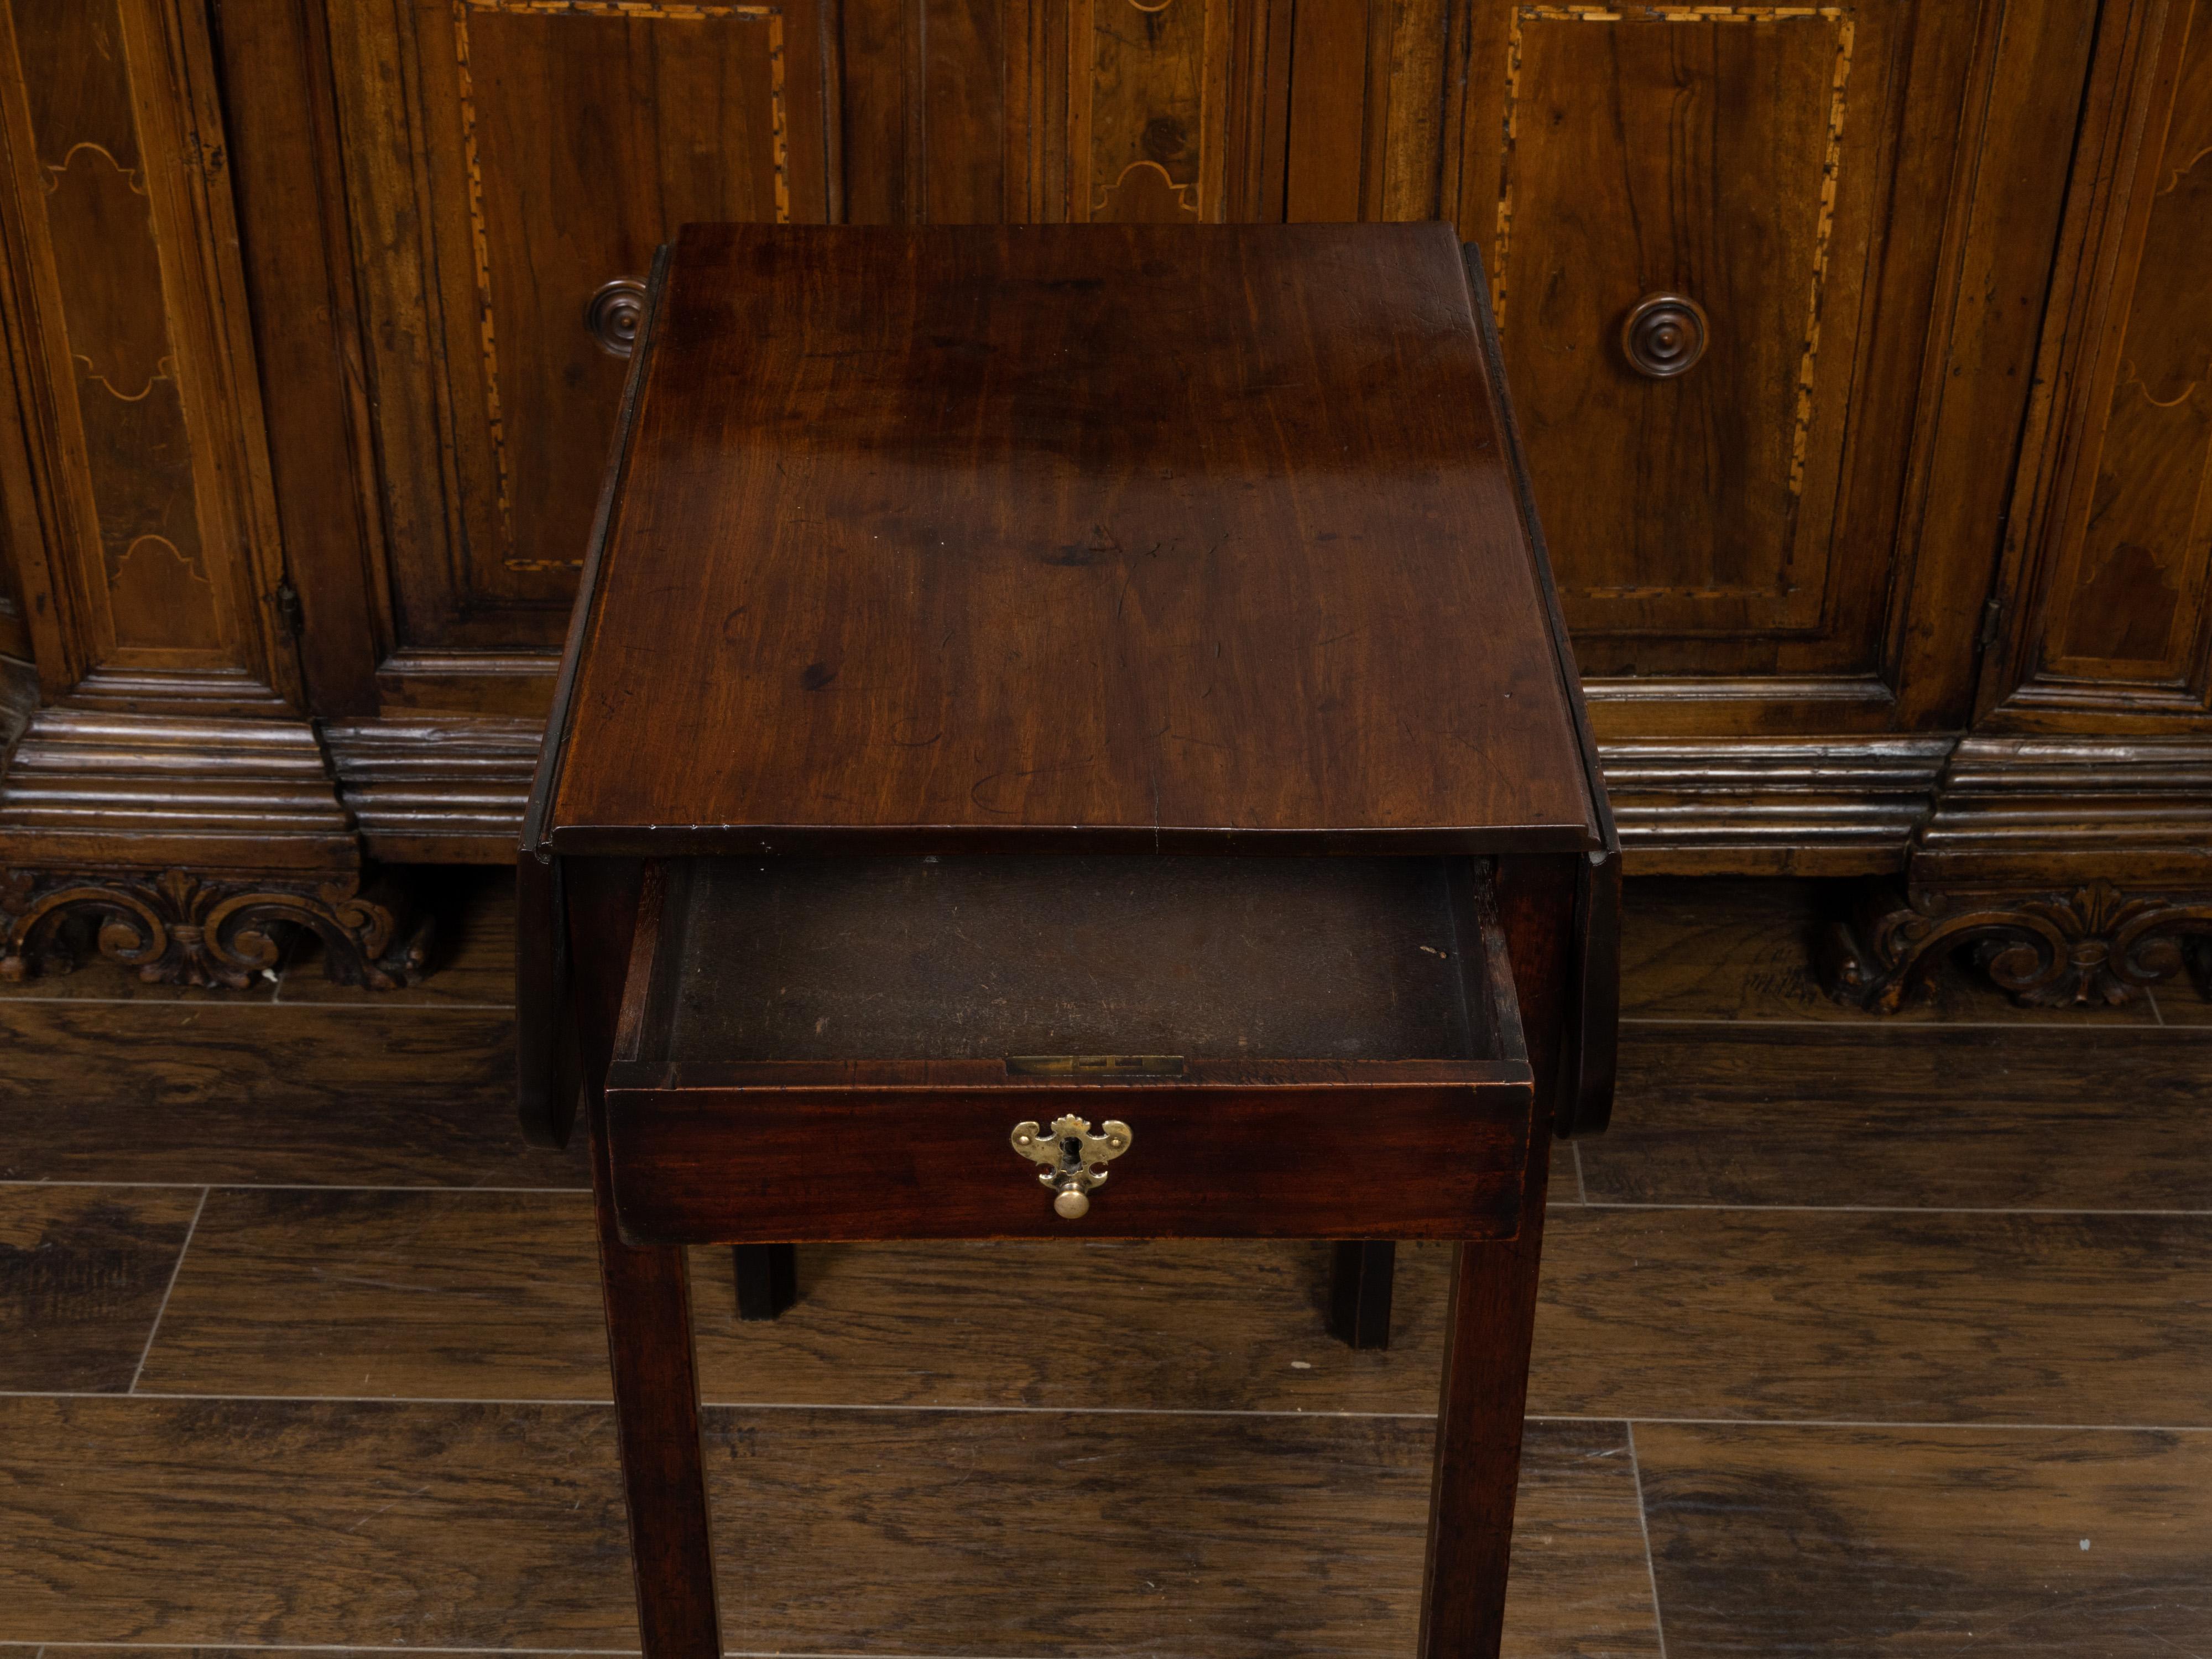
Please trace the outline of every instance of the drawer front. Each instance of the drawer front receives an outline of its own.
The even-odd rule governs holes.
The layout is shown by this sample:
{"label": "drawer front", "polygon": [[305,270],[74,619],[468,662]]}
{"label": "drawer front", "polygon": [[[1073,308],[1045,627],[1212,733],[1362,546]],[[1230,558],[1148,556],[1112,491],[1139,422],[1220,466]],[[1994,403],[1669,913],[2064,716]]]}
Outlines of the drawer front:
{"label": "drawer front", "polygon": [[[1518,1231],[1534,1091],[1525,1081],[1370,1085],[838,1089],[823,1088],[609,1089],[608,1112],[616,1208],[623,1236],[639,1243],[722,1243],[930,1238],[1123,1237],[1506,1239]],[[1079,1216],[1064,1218],[1041,1176],[1060,1176],[1012,1145],[1018,1125],[1048,1126],[1071,1114],[1103,1137],[1109,1119],[1127,1125],[1128,1146],[1100,1165],[1106,1176]]]}

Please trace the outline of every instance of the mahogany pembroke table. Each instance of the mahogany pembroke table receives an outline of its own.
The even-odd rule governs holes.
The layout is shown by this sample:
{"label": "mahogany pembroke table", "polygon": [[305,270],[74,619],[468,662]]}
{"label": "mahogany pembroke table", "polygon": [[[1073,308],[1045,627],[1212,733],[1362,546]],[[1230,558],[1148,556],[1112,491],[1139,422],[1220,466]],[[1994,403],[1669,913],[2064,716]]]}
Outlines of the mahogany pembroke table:
{"label": "mahogany pembroke table", "polygon": [[1551,1137],[1602,1128],[1611,1105],[1620,855],[1506,404],[1480,269],[1445,226],[822,228],[690,226],[658,261],[521,846],[520,1103],[533,1139],[564,1142],[580,1097],[588,1124],[621,1447],[647,1659],[711,1659],[719,1640],[684,1248],[737,1245],[745,1313],[771,1315],[792,1299],[794,1243],[859,1240],[1297,1237],[1337,1241],[1334,1323],[1352,1341],[1386,1340],[1391,1241],[1456,1240],[1419,1633],[1426,1659],[1494,1656],[1499,1639]]}

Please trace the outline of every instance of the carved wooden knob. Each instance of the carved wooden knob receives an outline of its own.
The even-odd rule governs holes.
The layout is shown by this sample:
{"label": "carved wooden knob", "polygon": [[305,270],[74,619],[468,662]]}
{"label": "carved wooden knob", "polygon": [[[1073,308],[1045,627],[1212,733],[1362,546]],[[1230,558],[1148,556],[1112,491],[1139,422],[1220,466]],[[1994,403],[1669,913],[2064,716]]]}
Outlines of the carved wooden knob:
{"label": "carved wooden knob", "polygon": [[1669,379],[1686,373],[1702,358],[1708,343],[1708,319],[1703,308],[1692,299],[1677,294],[1656,293],[1642,299],[1631,311],[1622,330],[1622,349],[1630,366],[1638,373],[1653,379]]}
{"label": "carved wooden knob", "polygon": [[607,282],[592,296],[586,310],[585,323],[601,349],[612,356],[627,358],[633,354],[644,316],[647,291],[644,283],[634,278],[622,277]]}

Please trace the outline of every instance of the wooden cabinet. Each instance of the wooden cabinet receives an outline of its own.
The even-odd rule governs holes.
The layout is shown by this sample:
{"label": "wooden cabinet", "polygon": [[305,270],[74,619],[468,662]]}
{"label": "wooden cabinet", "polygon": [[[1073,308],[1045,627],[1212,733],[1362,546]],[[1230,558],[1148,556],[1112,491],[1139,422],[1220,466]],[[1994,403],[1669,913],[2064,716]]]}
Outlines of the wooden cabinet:
{"label": "wooden cabinet", "polygon": [[[1635,868],[1905,878],[1882,915],[1930,916],[1942,892],[2072,896],[2096,879],[2157,897],[2211,890],[2212,763],[2203,204],[2204,0],[1899,0],[1697,6],[1356,0],[6,0],[4,308],[13,415],[0,443],[16,605],[0,598],[0,657],[36,658],[39,705],[0,784],[1,970],[28,971],[58,920],[40,896],[175,869],[193,904],[297,902],[339,933],[323,884],[361,903],[362,861],[508,858],[625,366],[620,353],[651,250],[687,219],[969,222],[1449,219],[1480,252],[1623,832]],[[1910,956],[1874,943],[1875,917],[1845,951],[1863,994]],[[202,928],[182,899],[133,925]],[[394,910],[378,951],[404,973]]]}
{"label": "wooden cabinet", "polygon": [[2093,187],[2075,204],[2044,365],[2045,389],[2029,434],[1999,605],[2014,616],[2004,649],[1990,656],[1979,710],[1986,724],[2026,732],[2121,733],[2168,739],[2212,710],[2212,8],[2201,0],[2172,0],[2130,16],[2097,88],[2085,137]]}
{"label": "wooden cabinet", "polygon": [[2212,6],[2204,0],[2147,0],[2107,9],[2084,110],[2027,425],[2011,497],[1970,730],[1952,750],[1931,817],[1917,836],[1904,902],[1874,902],[1841,945],[1845,978],[1871,1001],[1894,1005],[1930,961],[1961,944],[1975,945],[1997,981],[2027,1001],[2122,1000],[2181,969],[2185,948],[2212,937]]}

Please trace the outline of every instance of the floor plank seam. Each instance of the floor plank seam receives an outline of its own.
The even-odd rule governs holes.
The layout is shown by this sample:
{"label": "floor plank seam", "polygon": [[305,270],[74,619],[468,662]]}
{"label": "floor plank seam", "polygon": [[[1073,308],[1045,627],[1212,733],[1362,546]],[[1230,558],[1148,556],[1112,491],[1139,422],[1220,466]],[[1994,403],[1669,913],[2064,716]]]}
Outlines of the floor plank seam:
{"label": "floor plank seam", "polygon": [[199,1220],[205,1210],[210,1189],[204,1187],[199,1200],[178,1250],[163,1295],[150,1326],[146,1341],[125,1394],[136,1393],[190,1248]]}
{"label": "floor plank seam", "polygon": [[1599,1424],[1615,1423],[1657,1427],[1700,1427],[1959,1431],[2200,1435],[2212,1433],[2212,1423],[2192,1425],[2116,1423],[2042,1422],[2019,1420],[1699,1417],[1603,1414],[1545,1413],[1530,1415],[1526,1421]]}
{"label": "floor plank seam", "polygon": [[1649,1521],[1640,1471],[1640,1459],[1636,1443],[1634,1421],[1625,1425],[1633,1489],[1651,1601],[1654,1632],[1659,1659],[1666,1659],[1667,1651],[1662,1609],[1652,1552]]}
{"label": "floor plank seam", "polygon": [[438,998],[422,998],[386,1002],[352,1000],[327,1000],[308,998],[295,1000],[284,999],[281,988],[268,1002],[249,1005],[290,1011],[308,1010],[337,1012],[404,1010],[412,1012],[430,1011],[514,1013],[516,1005],[511,1002],[489,1002]]}
{"label": "floor plank seam", "polygon": [[2061,1019],[1894,1021],[1890,1023],[1848,1018],[1812,1018],[1754,1014],[1740,1016],[1656,1015],[1623,1015],[1618,1023],[1623,1027],[1735,1029],[1797,1028],[1869,1034],[1887,1037],[1956,1031],[2005,1031],[2017,1034],[2069,1031],[2075,1035],[2112,1033],[2137,1036],[2158,1030],[2185,1037],[2206,1028],[2169,1025],[2162,1020],[2086,1022]]}
{"label": "floor plank seam", "polygon": [[514,1012],[516,1005],[511,1002],[481,1002],[429,998],[380,1000],[283,1000],[278,994],[264,999],[114,997],[58,994],[48,996],[13,992],[0,999],[0,1011],[13,1006],[49,1007],[89,1006],[123,1006],[204,1010],[263,1011],[281,1007],[290,1012],[303,1010],[335,1012],[403,1012],[411,1015],[427,1012]]}
{"label": "floor plank seam", "polygon": [[[370,1644],[264,1643],[223,1638],[218,1640],[142,1642],[126,1641],[61,1641],[39,1644],[28,1659],[47,1651],[110,1650],[170,1651],[178,1649],[218,1647],[226,1650],[289,1653],[394,1653],[424,1656],[428,1659],[444,1655],[514,1655],[518,1659],[632,1659],[642,1651],[637,1649],[381,1645]],[[0,1641],[0,1652],[21,1652],[34,1644]],[[907,1659],[906,1656],[852,1656],[850,1659]],[[846,1659],[846,1656],[817,1655],[812,1659]],[[723,1659],[747,1659],[746,1656],[726,1653]]]}
{"label": "floor plank seam", "polygon": [[[1316,1421],[1431,1422],[1433,1411],[1386,1412],[1316,1409],[937,1404],[702,1400],[702,1407],[709,1411],[875,1414],[1190,1418]],[[2049,1422],[2019,1420],[1727,1417],[1543,1412],[1528,1413],[1526,1423],[1778,1429],[1839,1429],[1878,1431],[2212,1435],[2212,1424]],[[0,1390],[0,1400],[130,1401],[150,1403],[261,1403],[323,1405],[592,1408],[612,1411],[611,1398],[501,1398],[474,1396],[221,1394],[147,1391],[124,1395],[86,1390]]]}
{"label": "floor plank seam", "polygon": [[1934,1216],[1954,1215],[2087,1217],[2136,1217],[2186,1218],[2212,1216],[2212,1208],[2100,1208],[2053,1206],[1901,1206],[1898,1205],[1725,1204],[1704,1202],[1601,1200],[1554,1207],[1651,1212],[1738,1212],[1753,1214],[1784,1212]]}
{"label": "floor plank seam", "polygon": [[[467,1646],[425,1646],[360,1644],[264,1643],[222,1638],[219,1640],[143,1642],[127,1641],[61,1641],[39,1644],[38,1652],[107,1650],[170,1651],[178,1649],[218,1647],[227,1650],[290,1653],[394,1653],[424,1656],[428,1659],[444,1655],[514,1655],[518,1659],[624,1659],[641,1653],[636,1649]],[[20,1652],[33,1644],[0,1641],[0,1652]],[[906,1656],[854,1656],[854,1659],[906,1659]],[[817,1655],[813,1659],[844,1659],[844,1656]],[[744,1656],[726,1653],[723,1659],[744,1659]],[[28,1659],[39,1659],[34,1651]]]}
{"label": "floor plank seam", "polygon": [[[180,1639],[177,1641],[48,1641],[45,1644],[0,1640],[0,1650],[37,1659],[46,1652],[98,1652],[101,1650],[173,1652],[179,1648],[216,1648],[240,1652],[399,1652],[434,1659],[443,1655],[514,1655],[514,1659],[639,1659],[639,1648],[408,1648],[378,1645],[363,1641],[234,1641],[223,1636],[221,1639]],[[928,1656],[903,1652],[858,1652],[842,1648],[723,1648],[720,1659],[1047,1659],[1042,1655],[962,1655],[958,1652],[929,1652]]]}
{"label": "floor plank seam", "polygon": [[445,1194],[465,1194],[589,1196],[589,1183],[574,1186],[544,1186],[514,1187],[465,1184],[383,1185],[346,1182],[261,1182],[185,1181],[162,1182],[70,1178],[46,1180],[0,1179],[0,1191],[17,1188],[27,1189],[70,1188],[167,1190],[204,1188],[209,1190],[335,1193],[419,1193]]}

